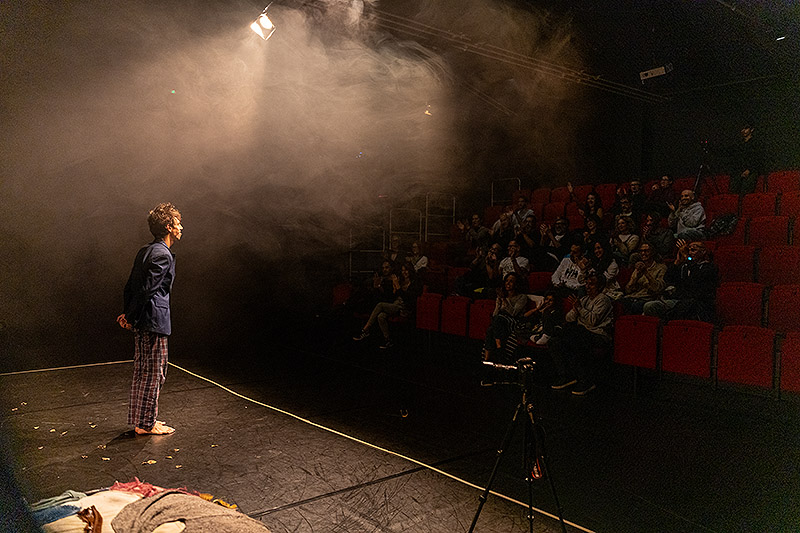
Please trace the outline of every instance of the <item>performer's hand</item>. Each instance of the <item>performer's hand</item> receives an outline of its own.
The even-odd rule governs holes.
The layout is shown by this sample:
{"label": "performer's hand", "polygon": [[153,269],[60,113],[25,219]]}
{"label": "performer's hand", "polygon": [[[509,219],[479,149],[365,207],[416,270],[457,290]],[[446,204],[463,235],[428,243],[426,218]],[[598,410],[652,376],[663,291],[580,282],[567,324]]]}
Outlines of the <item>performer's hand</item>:
{"label": "performer's hand", "polygon": [[126,318],[124,313],[123,313],[116,318],[117,323],[123,328],[128,330],[132,330],[133,328],[131,324],[127,322]]}

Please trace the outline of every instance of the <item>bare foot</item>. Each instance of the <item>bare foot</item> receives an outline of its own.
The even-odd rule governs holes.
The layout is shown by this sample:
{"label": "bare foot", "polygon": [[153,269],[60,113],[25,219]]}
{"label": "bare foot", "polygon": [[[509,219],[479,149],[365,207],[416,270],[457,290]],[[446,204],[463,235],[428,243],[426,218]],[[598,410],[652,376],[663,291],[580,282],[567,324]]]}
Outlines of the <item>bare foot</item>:
{"label": "bare foot", "polygon": [[149,430],[144,429],[137,427],[134,430],[137,435],[166,435],[174,433],[175,429],[167,425],[160,421],[156,421],[153,427]]}

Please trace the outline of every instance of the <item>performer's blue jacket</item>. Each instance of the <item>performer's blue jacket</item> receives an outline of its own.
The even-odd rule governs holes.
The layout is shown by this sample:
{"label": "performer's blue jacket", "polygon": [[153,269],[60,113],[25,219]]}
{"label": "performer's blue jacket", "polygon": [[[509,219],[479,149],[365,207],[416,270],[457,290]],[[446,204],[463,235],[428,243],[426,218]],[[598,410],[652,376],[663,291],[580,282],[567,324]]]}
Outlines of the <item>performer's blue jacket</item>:
{"label": "performer's blue jacket", "polygon": [[126,320],[137,330],[154,332],[164,335],[171,335],[170,294],[175,274],[175,256],[163,240],[159,239],[141,248],[137,254],[128,280],[124,290],[124,311]]}

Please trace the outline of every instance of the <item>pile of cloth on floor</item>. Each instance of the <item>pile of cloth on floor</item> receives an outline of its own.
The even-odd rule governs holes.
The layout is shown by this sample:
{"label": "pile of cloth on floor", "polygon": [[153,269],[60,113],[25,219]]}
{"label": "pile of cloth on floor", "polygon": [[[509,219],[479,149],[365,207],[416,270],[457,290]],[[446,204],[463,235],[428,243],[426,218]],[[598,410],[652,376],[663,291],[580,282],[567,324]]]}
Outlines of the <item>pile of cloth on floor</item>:
{"label": "pile of cloth on floor", "polygon": [[134,479],[131,483],[116,483],[110,488],[93,491],[89,494],[69,490],[56,497],[37,502],[29,507],[34,519],[45,533],[177,533],[181,532],[260,533],[270,532],[262,523],[249,517],[237,510],[236,506],[207,494],[200,493],[183,488],[167,489]]}

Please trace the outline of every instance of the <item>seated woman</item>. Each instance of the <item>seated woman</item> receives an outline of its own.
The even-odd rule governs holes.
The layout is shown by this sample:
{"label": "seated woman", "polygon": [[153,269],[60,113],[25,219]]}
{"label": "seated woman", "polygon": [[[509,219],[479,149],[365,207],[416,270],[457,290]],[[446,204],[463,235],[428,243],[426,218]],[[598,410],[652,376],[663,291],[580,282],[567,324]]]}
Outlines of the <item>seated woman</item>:
{"label": "seated woman", "polygon": [[540,346],[544,346],[548,344],[549,339],[556,333],[557,328],[560,328],[563,322],[563,306],[557,298],[555,291],[549,290],[545,295],[534,307],[524,313],[523,318],[528,321],[527,324],[522,325],[518,333],[522,333],[521,337],[530,338],[530,341]]}
{"label": "seated woman", "polygon": [[623,267],[629,264],[631,259],[631,255],[638,249],[640,241],[640,237],[634,233],[634,228],[635,224],[632,218],[628,216],[624,216],[617,219],[614,233],[611,242],[613,249],[613,255]]}
{"label": "seated woman", "polygon": [[600,197],[594,192],[590,192],[587,196],[583,208],[578,210],[579,214],[585,217],[591,215],[597,216],[601,221],[604,213]]}
{"label": "seated woman", "polygon": [[622,295],[619,284],[616,279],[619,271],[618,265],[611,252],[610,246],[607,242],[599,241],[594,243],[591,257],[591,265],[587,272],[594,272],[603,277],[604,293],[613,299],[617,299]]}
{"label": "seated woman", "polygon": [[602,228],[602,220],[596,215],[587,215],[585,218],[584,227],[582,234],[582,239],[587,251],[591,251],[594,243],[599,241],[608,242],[609,238]]}
{"label": "seated woman", "polygon": [[528,298],[526,294],[520,292],[520,278],[515,272],[509,272],[503,279],[503,286],[500,288],[490,325],[487,331],[483,358],[488,361],[493,356],[497,356],[506,341],[516,326],[516,317],[520,316],[527,306]]}
{"label": "seated woman", "polygon": [[422,254],[421,247],[419,242],[413,242],[411,246],[411,251],[406,256],[406,261],[412,264],[415,271],[419,274],[426,271],[428,264],[428,258]]}
{"label": "seated woman", "polygon": [[369,335],[369,329],[377,322],[384,336],[384,341],[379,348],[386,349],[392,346],[387,318],[395,316],[407,317],[416,309],[416,300],[422,292],[422,284],[417,278],[413,266],[409,263],[404,263],[401,267],[401,274],[399,278],[394,273],[391,277],[394,298],[394,302],[381,302],[376,304],[367,322],[362,329],[361,334],[352,338],[357,341],[365,340]]}

